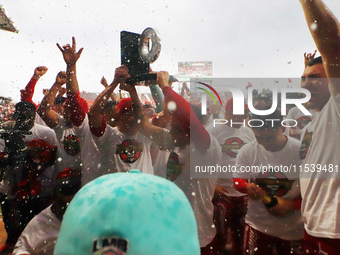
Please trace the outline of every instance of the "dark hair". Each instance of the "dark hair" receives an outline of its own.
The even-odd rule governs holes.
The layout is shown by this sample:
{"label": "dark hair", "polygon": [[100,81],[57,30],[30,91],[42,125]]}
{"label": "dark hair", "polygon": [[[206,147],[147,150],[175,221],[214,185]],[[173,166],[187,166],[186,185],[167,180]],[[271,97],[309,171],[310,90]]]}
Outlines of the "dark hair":
{"label": "dark hair", "polygon": [[316,64],[320,64],[321,63],[322,64],[323,63],[322,58],[321,56],[318,57],[311,60],[307,63],[307,66],[312,66]]}
{"label": "dark hair", "polygon": [[20,102],[15,105],[15,112],[30,111],[36,112],[36,108],[34,104],[30,102],[24,101]]}
{"label": "dark hair", "polygon": [[61,105],[66,101],[66,97],[56,97],[54,103],[54,105]]}
{"label": "dark hair", "polygon": [[[282,116],[280,111],[276,109],[274,112],[268,115],[259,115],[251,113],[249,113],[250,125],[251,123],[252,129],[279,129],[277,128],[281,127],[281,123],[283,119],[283,116]],[[265,110],[263,109],[258,109],[261,110]]]}
{"label": "dark hair", "polygon": [[103,110],[107,110],[111,109],[112,106],[117,106],[119,102],[117,101],[111,100],[107,102]]}
{"label": "dark hair", "polygon": [[56,197],[59,195],[65,196],[72,195],[76,194],[77,192],[81,187],[81,171],[76,169],[67,168],[57,174],[57,175],[54,182],[53,191],[54,196]]}

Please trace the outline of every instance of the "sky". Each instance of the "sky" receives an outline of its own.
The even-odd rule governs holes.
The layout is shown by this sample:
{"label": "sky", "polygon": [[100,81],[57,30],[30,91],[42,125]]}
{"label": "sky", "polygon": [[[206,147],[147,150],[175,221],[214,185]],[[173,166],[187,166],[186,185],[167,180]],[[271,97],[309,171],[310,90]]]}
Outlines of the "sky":
{"label": "sky", "polygon": [[[120,64],[120,31],[124,30],[141,34],[145,28],[152,27],[160,33],[162,49],[159,58],[151,66],[153,70],[165,70],[176,76],[178,69],[178,62],[187,61],[212,61],[214,78],[299,78],[303,70],[303,52],[313,52],[316,48],[306,24],[301,6],[298,0],[283,0],[279,1],[259,0],[254,1],[244,0],[214,0],[210,1],[196,0],[149,0],[110,1],[104,0],[91,1],[87,0],[3,0],[1,3],[19,31],[18,34],[0,30],[1,59],[0,64],[0,96],[12,97],[15,102],[20,99],[20,89],[24,88],[33,74],[35,67],[43,65],[49,68],[48,73],[39,80],[33,100],[38,103],[43,98],[42,89],[51,87],[58,72],[66,68],[62,55],[56,45],[71,44],[71,37],[75,36],[78,49],[82,47],[85,49],[77,63],[77,73],[80,90],[90,92],[100,92],[104,89],[100,83],[101,76],[105,76],[109,82],[113,79],[114,71]],[[340,0],[325,0],[326,5],[340,18]]]}

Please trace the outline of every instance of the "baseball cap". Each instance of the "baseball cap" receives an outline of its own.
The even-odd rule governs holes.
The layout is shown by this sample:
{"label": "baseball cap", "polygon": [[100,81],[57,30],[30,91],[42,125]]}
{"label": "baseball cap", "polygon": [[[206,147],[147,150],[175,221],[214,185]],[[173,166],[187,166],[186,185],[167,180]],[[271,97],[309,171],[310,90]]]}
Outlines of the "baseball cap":
{"label": "baseball cap", "polygon": [[131,98],[124,98],[120,100],[117,106],[116,110],[118,115],[123,114],[126,112],[131,111],[132,111],[133,107],[132,109],[132,103]]}
{"label": "baseball cap", "polygon": [[75,169],[67,168],[57,174],[55,178],[54,184],[53,191],[54,196],[60,196],[58,195],[66,196],[73,195],[77,193],[81,187],[81,171],[77,169]]}
{"label": "baseball cap", "polygon": [[178,82],[178,79],[172,75],[170,75],[169,80],[171,82]]}
{"label": "baseball cap", "polygon": [[115,173],[102,176],[85,185],[76,195],[68,207],[64,216],[59,236],[55,248],[54,254],[91,254],[102,255],[106,254],[127,255],[199,255],[200,251],[196,222],[191,206],[184,193],[173,183],[163,178],[152,175],[142,173],[138,170],[132,170],[127,173]]}

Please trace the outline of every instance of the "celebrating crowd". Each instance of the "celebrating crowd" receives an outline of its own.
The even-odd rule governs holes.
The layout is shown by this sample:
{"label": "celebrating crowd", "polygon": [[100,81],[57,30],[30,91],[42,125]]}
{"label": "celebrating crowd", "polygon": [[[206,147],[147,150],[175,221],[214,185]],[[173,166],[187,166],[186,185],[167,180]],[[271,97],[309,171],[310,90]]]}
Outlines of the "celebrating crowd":
{"label": "celebrating crowd", "polygon": [[[340,23],[321,0],[300,0],[308,26],[321,57],[305,53],[305,67],[301,80],[301,87],[311,92],[311,99],[304,106],[313,114],[307,117],[297,108],[291,109],[286,118],[296,120],[296,127],[289,129],[281,125],[283,118],[280,111],[276,110],[265,116],[249,112],[246,101],[244,115],[233,115],[233,98],[225,103],[223,118],[227,123],[216,125],[200,112],[201,105],[187,99],[191,95],[188,86],[184,84],[180,95],[172,89],[170,75],[165,71],[155,72],[158,79],[148,82],[156,108],[149,104],[142,105],[135,86],[126,82],[130,75],[127,66],[117,67],[111,85],[103,78],[101,82],[105,88],[90,107],[80,95],[76,65],[84,49],[77,49],[75,38],[64,46],[57,45],[66,64],[66,70],[58,73],[55,81],[38,106],[32,100],[35,84],[49,69],[43,66],[35,68],[33,77],[21,92],[21,102],[16,104],[13,119],[4,123],[0,135],[0,194],[2,215],[7,234],[6,244],[0,248],[0,254],[169,254],[181,255],[254,254],[340,254],[340,185],[338,169],[340,145],[340,97]],[[222,174],[217,178],[192,178],[190,174],[195,166],[217,166],[234,166],[237,171]],[[240,169],[250,166],[296,166],[304,171],[262,171],[244,172]],[[121,98],[113,93],[118,88],[129,93],[130,98]],[[240,125],[244,119],[253,121],[252,127]],[[266,123],[266,119],[280,121]],[[258,110],[269,109],[259,105]]]}

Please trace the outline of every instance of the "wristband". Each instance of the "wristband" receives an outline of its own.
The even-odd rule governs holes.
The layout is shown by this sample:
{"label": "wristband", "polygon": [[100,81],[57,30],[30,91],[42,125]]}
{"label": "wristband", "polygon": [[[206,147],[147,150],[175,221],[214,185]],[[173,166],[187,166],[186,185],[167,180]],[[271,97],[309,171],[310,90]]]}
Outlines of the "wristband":
{"label": "wristband", "polygon": [[267,209],[274,207],[278,204],[278,202],[277,198],[275,198],[272,194],[268,194],[264,196],[263,199],[264,200],[263,203]]}

